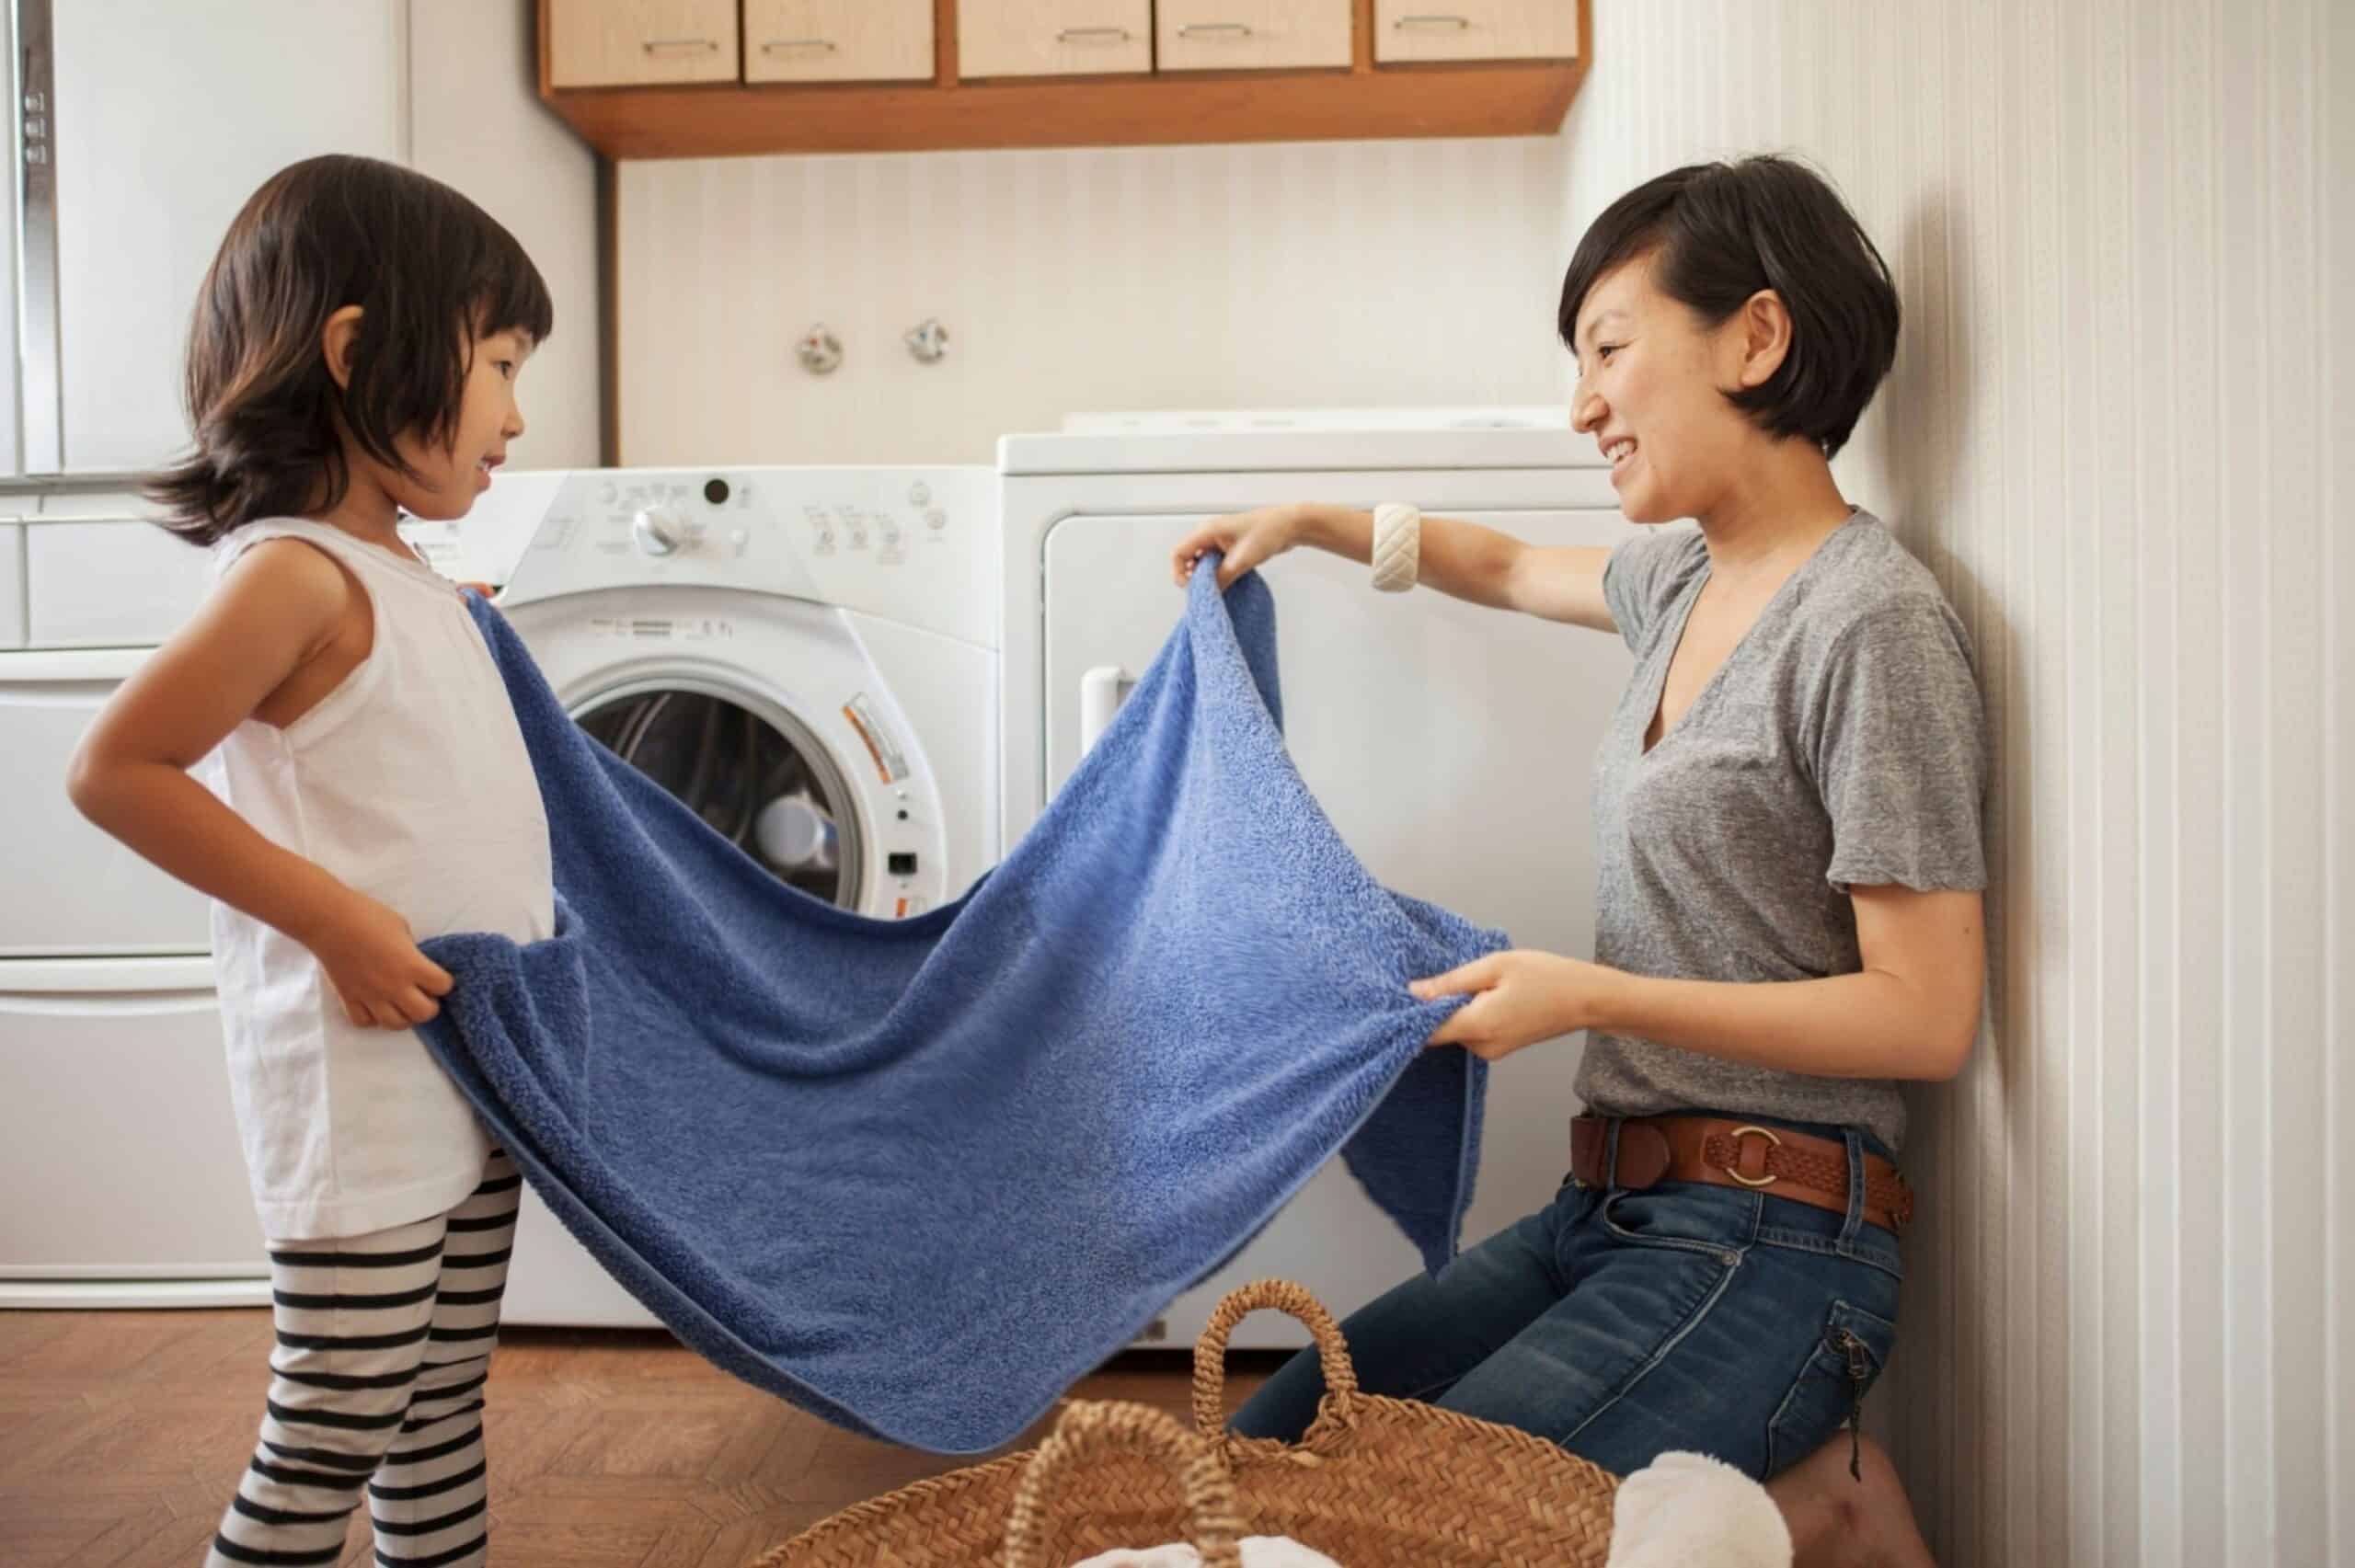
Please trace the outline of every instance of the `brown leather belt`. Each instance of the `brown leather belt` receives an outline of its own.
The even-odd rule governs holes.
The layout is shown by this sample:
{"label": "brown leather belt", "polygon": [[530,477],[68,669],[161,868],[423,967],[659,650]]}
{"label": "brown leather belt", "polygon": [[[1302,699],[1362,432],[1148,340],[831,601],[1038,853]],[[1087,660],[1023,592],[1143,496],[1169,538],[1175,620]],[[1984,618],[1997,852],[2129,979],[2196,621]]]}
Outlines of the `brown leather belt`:
{"label": "brown leather belt", "polygon": [[[1582,1185],[1643,1190],[1665,1179],[1743,1188],[1844,1214],[1849,1207],[1849,1178],[1845,1144],[1783,1128],[1697,1116],[1621,1119],[1615,1170],[1610,1159],[1609,1118],[1581,1116],[1571,1123],[1572,1173]],[[1913,1218],[1914,1196],[1895,1166],[1877,1155],[1866,1155],[1864,1220],[1892,1231],[1900,1231]]]}

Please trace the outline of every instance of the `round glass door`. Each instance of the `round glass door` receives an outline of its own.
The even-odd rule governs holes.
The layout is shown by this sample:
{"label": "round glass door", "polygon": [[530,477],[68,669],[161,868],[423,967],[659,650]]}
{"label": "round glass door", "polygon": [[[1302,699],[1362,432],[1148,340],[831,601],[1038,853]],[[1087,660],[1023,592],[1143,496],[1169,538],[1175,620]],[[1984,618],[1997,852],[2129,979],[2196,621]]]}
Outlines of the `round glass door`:
{"label": "round glass door", "polygon": [[807,727],[783,708],[748,692],[687,679],[674,678],[640,682],[602,693],[574,709],[575,719],[592,738],[651,779],[788,886],[845,909],[856,909],[864,861],[856,807],[842,773]]}

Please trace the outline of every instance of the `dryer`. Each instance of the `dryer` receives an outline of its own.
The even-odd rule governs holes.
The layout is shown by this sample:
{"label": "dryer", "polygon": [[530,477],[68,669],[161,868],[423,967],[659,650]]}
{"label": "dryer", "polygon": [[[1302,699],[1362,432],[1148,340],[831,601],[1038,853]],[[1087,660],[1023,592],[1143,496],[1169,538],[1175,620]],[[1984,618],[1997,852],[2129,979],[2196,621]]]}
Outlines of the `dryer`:
{"label": "dryer", "polygon": [[[912,915],[960,895],[997,858],[995,474],[984,466],[613,470],[502,475],[465,521],[412,530],[411,538],[446,576],[487,582],[568,710],[594,737],[664,785],[787,884],[844,908],[884,919]],[[527,1192],[503,1312],[510,1323],[652,1325],[654,1322]]]}
{"label": "dryer", "polygon": [[[1593,442],[1570,433],[1563,408],[1340,410],[1075,416],[1057,433],[1007,437],[999,444],[1004,558],[1002,841],[1013,843],[1063,782],[1182,613],[1167,564],[1176,544],[1209,516],[1288,500],[1317,500],[1366,509],[1387,499],[1491,524],[1535,544],[1613,545],[1630,535]],[[1345,840],[1384,884],[1505,930],[1522,945],[1591,956],[1594,874],[1589,807],[1592,750],[1633,664],[1619,638],[1481,609],[1422,589],[1404,596],[1374,593],[1365,567],[1304,549],[1270,564],[1289,750]],[[1172,1305],[1154,1336],[1190,1345],[1222,1294],[1247,1279],[1272,1275],[1301,1280],[1337,1312],[1349,1312],[1419,1267],[1415,1253],[1335,1161],[1235,1260]],[[1464,1238],[1471,1244],[1547,1201],[1567,1170],[1577,1043],[1559,1039],[1516,1053],[1492,1071],[1477,1190]],[[1235,1345],[1290,1345],[1302,1338],[1288,1318],[1255,1313],[1235,1331]]]}

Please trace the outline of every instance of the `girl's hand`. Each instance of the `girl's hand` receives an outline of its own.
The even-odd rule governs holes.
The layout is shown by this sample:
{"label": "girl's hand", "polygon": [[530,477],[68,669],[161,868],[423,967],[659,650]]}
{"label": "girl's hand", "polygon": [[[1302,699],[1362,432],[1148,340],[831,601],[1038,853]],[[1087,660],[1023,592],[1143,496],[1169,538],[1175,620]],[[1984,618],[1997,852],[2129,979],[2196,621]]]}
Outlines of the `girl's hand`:
{"label": "girl's hand", "polygon": [[1420,1001],[1462,994],[1473,997],[1430,1036],[1427,1046],[1460,1045],[1487,1060],[1496,1060],[1534,1043],[1594,1025],[1602,1016],[1602,999],[1619,973],[1600,966],[1539,951],[1513,950],[1489,956],[1441,976],[1414,982],[1408,989]]}
{"label": "girl's hand", "polygon": [[400,1030],[432,1019],[440,1010],[436,998],[448,994],[454,984],[452,977],[419,949],[408,921],[391,907],[347,888],[305,943],[318,959],[354,1024]]}
{"label": "girl's hand", "polygon": [[1308,509],[1296,503],[1221,516],[1200,525],[1178,546],[1173,555],[1173,578],[1178,587],[1185,587],[1197,561],[1212,548],[1223,554],[1216,583],[1222,592],[1246,573],[1302,542]]}

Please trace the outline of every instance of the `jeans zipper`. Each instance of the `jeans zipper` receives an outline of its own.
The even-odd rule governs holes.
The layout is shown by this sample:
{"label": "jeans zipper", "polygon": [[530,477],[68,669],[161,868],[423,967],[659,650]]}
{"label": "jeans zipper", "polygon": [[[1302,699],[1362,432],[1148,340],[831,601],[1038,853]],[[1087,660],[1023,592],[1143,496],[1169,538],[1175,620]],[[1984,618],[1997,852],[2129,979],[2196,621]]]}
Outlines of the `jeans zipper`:
{"label": "jeans zipper", "polygon": [[1862,1402],[1867,1384],[1867,1366],[1864,1345],[1852,1331],[1844,1328],[1839,1331],[1837,1342],[1845,1356],[1851,1395],[1849,1422],[1852,1442],[1851,1471],[1854,1478],[1861,1482],[1861,1440],[1860,1432]]}

